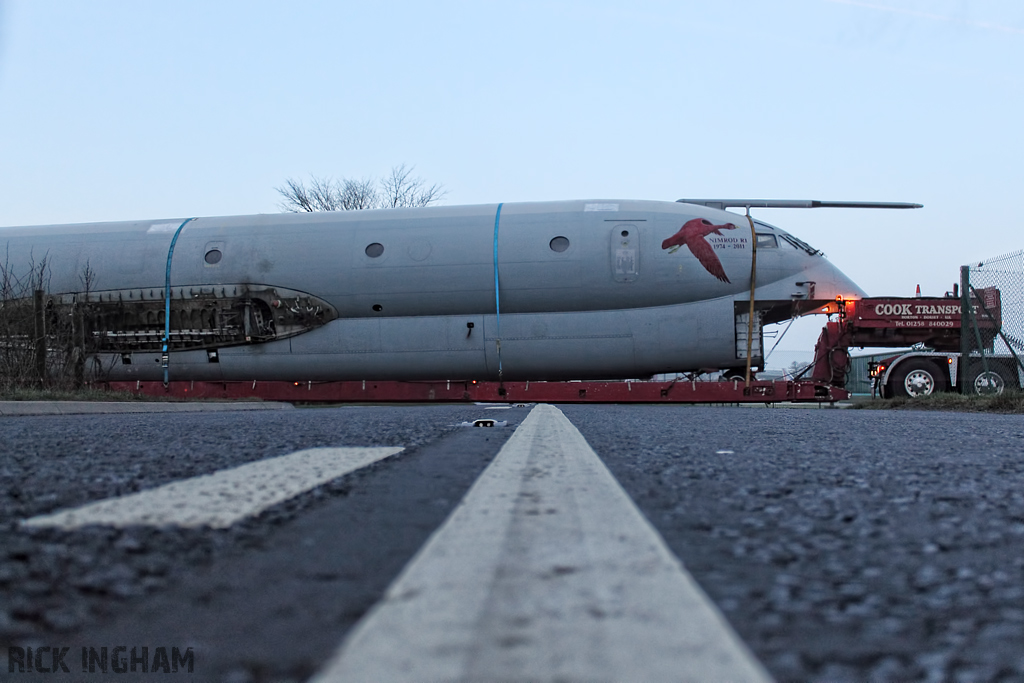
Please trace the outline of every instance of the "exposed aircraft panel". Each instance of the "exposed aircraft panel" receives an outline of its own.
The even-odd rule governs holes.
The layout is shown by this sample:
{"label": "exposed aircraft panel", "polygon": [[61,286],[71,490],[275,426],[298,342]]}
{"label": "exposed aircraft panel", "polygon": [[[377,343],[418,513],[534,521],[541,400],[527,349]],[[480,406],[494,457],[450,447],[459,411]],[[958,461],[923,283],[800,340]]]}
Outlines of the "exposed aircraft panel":
{"label": "exposed aircraft panel", "polygon": [[610,243],[613,279],[617,282],[635,282],[640,275],[640,236],[634,224],[618,224],[613,226],[610,238]]}

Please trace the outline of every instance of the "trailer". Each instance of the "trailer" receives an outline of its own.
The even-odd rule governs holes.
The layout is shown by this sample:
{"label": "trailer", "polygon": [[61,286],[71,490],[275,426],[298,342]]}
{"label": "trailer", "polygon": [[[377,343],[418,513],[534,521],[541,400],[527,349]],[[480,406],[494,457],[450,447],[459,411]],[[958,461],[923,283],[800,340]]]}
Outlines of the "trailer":
{"label": "trailer", "polygon": [[103,382],[99,386],[114,391],[175,398],[180,400],[253,399],[307,404],[324,403],[588,403],[708,403],[729,404],[785,402],[831,404],[849,398],[850,393],[840,386],[814,380],[753,380],[746,382],[742,379],[715,380],[681,377],[673,380],[659,381],[637,380],[588,381],[494,382],[463,380],[417,381],[310,381],[288,382],[277,381],[241,382],[173,381],[166,386],[159,382]]}
{"label": "trailer", "polygon": [[[851,397],[845,385],[851,368],[849,348],[914,347],[911,351],[898,353],[869,365],[873,392],[885,398],[900,396],[914,397],[950,391],[991,395],[1024,386],[1024,365],[1015,355],[994,353],[994,343],[1002,333],[1002,300],[998,288],[972,290],[967,311],[956,288],[944,297],[838,299],[817,312],[830,314],[815,347],[814,361],[801,377],[785,380],[769,380],[690,374],[664,381],[644,380],[502,382],[465,380],[409,381],[172,381],[166,385],[155,381],[106,381],[98,384],[113,391],[166,396],[182,400],[221,399],[254,399],[306,403],[558,402],[563,403],[772,403],[783,402],[831,404]],[[975,344],[965,353],[964,329]]]}
{"label": "trailer", "polygon": [[995,344],[1002,334],[1002,293],[995,287],[972,289],[966,299],[955,290],[943,297],[838,299],[818,311],[830,316],[816,344],[813,364],[799,377],[787,380],[746,379],[734,376],[714,380],[710,375],[690,374],[664,381],[642,380],[504,382],[461,380],[413,381],[251,381],[198,381],[146,382],[109,381],[97,383],[110,390],[183,399],[258,399],[298,403],[493,402],[627,403],[772,403],[783,402],[831,404],[851,397],[845,383],[851,369],[849,348],[913,347],[911,351],[899,353],[869,364],[873,393],[885,398],[922,396],[944,392],[991,394],[1024,387],[1024,365],[1007,342],[1008,353],[995,353]]}
{"label": "trailer", "polygon": [[[771,380],[741,376],[735,371],[718,377],[710,372],[687,373],[665,380],[557,381],[476,381],[469,379],[423,381],[262,381],[104,381],[93,383],[114,391],[189,399],[259,399],[299,403],[490,402],[642,403],[834,403],[851,397],[846,385],[851,368],[849,348],[913,348],[869,364],[873,393],[885,398],[900,396],[914,397],[950,391],[992,395],[1024,386],[1024,364],[1013,349],[1020,341],[1003,333],[1004,301],[999,287],[973,288],[966,266],[961,273],[961,286],[941,297],[882,297],[845,300],[841,297],[814,311],[830,316],[815,346],[814,362],[795,379]],[[794,306],[795,313],[811,312]],[[764,366],[759,353],[756,365]]]}

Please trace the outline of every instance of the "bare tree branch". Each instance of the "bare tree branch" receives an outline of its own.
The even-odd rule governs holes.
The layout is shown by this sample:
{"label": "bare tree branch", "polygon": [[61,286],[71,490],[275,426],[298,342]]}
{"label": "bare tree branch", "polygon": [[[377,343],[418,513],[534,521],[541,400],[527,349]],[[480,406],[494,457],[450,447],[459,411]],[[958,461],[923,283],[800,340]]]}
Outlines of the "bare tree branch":
{"label": "bare tree branch", "polygon": [[337,183],[329,178],[318,178],[314,176],[311,180],[309,193],[311,198],[313,207],[311,211],[331,211],[342,210],[339,202],[340,190]]}
{"label": "bare tree branch", "polygon": [[441,184],[427,185],[423,179],[411,176],[414,169],[403,164],[392,168],[390,174],[377,182],[366,178],[358,180],[343,178],[339,182],[327,177],[311,176],[308,187],[304,182],[288,178],[284,187],[274,188],[284,198],[279,207],[284,211],[295,212],[344,211],[382,208],[421,207],[430,205],[443,199],[447,192]]}
{"label": "bare tree branch", "polygon": [[412,177],[412,173],[415,167],[407,168],[405,163],[392,168],[390,175],[385,176],[381,181],[383,208],[414,207],[426,206],[441,200],[447,193],[441,184],[435,184],[428,187],[423,179],[418,177]]}
{"label": "bare tree branch", "polygon": [[85,264],[82,268],[79,277],[79,279],[84,289],[83,290],[86,295],[86,299],[88,299],[88,294],[94,290],[97,279],[97,274],[95,270],[91,268],[91,262],[87,259]]}
{"label": "bare tree branch", "polygon": [[356,180],[346,179],[341,190],[341,205],[343,210],[362,210],[375,208],[379,205],[380,197],[373,180],[369,179]]}
{"label": "bare tree branch", "polygon": [[391,168],[390,176],[385,176],[381,181],[383,208],[395,208],[409,205],[410,184],[409,177],[413,169],[406,169],[405,164]]}
{"label": "bare tree branch", "polygon": [[285,187],[274,188],[284,199],[280,205],[282,210],[290,212],[311,211],[315,211],[312,201],[304,185],[300,182],[290,178],[286,180]]}

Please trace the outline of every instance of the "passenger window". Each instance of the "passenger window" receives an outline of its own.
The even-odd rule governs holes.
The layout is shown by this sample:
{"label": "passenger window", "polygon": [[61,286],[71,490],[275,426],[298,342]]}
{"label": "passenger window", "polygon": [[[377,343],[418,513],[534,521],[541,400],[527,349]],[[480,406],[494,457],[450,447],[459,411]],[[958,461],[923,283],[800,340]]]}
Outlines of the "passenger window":
{"label": "passenger window", "polygon": [[204,251],[204,259],[205,267],[216,267],[223,260],[224,245],[224,241],[211,241],[206,244]]}
{"label": "passenger window", "polygon": [[756,234],[757,240],[757,249],[768,248],[778,248],[778,242],[774,234],[758,233]]}

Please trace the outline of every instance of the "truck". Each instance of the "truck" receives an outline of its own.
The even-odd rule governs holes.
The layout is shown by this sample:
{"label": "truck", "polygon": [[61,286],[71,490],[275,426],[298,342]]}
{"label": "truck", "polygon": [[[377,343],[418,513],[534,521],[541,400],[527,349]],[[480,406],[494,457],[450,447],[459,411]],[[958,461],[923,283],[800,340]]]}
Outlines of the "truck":
{"label": "truck", "polygon": [[849,349],[853,347],[911,347],[910,351],[902,352],[869,364],[873,392],[883,398],[924,396],[944,392],[979,394],[997,394],[1024,386],[1024,365],[1014,349],[1021,341],[1008,338],[1002,330],[1002,303],[1000,290],[994,287],[970,289],[968,297],[961,297],[958,285],[943,297],[889,297],[837,300],[833,309],[838,318],[825,325],[815,347],[814,363],[808,368],[811,380],[844,387],[850,368]]}

